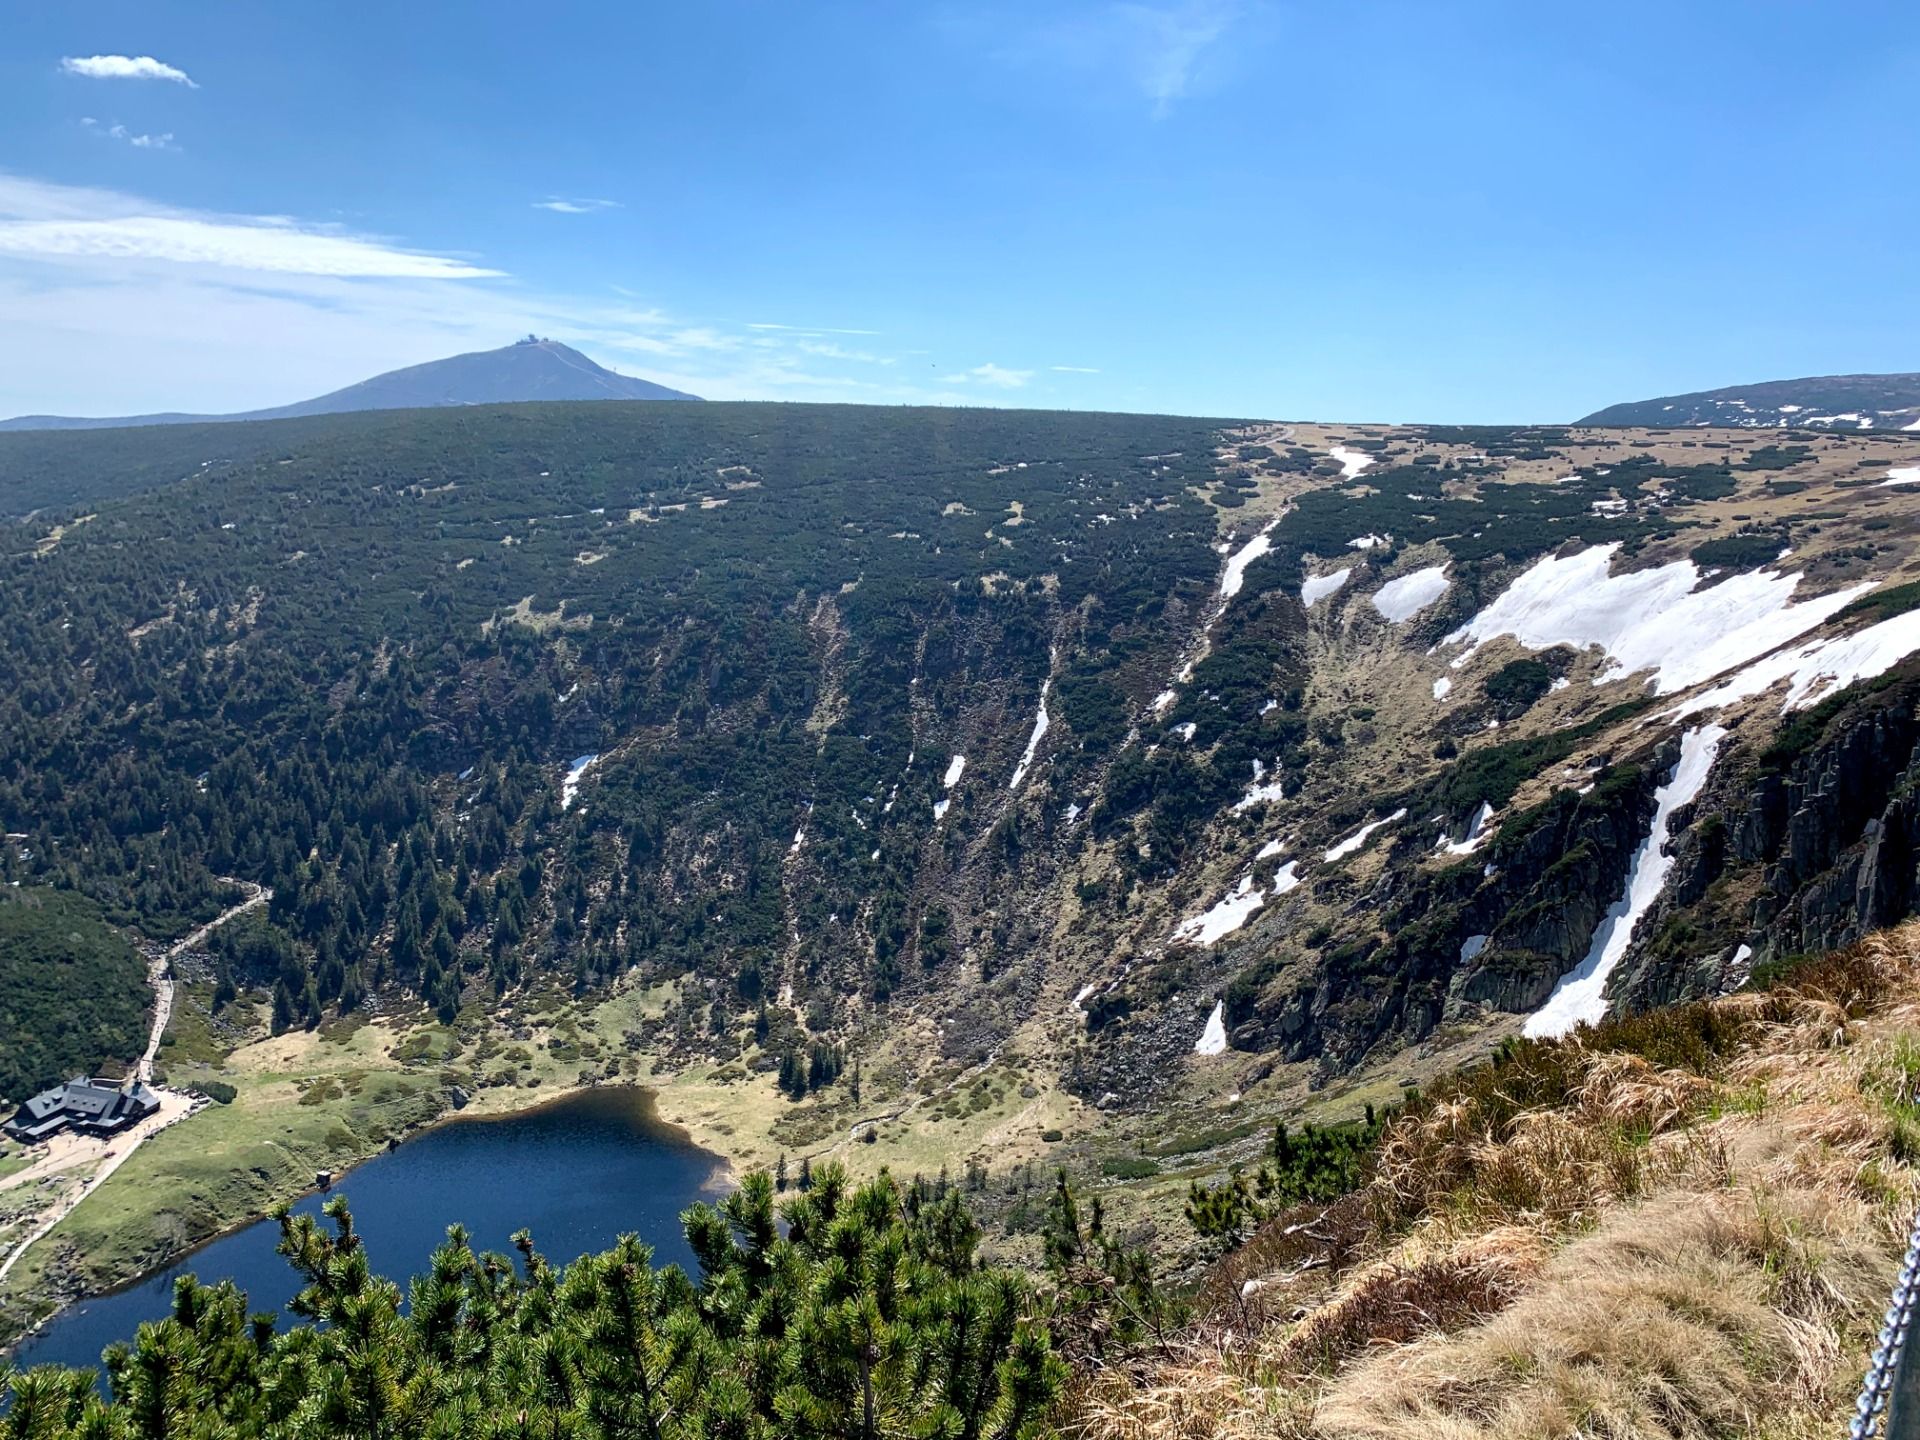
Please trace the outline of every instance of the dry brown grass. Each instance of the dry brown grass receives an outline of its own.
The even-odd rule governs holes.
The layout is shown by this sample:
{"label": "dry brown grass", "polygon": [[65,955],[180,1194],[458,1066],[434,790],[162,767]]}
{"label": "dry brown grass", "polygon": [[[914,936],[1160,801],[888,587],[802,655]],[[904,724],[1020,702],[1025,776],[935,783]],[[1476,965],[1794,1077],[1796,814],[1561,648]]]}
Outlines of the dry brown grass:
{"label": "dry brown grass", "polygon": [[1372,1184],[1357,1196],[1276,1223],[1223,1265],[1210,1290],[1215,1311],[1177,1360],[1098,1377],[1077,1397],[1072,1430],[1087,1440],[1174,1440],[1213,1435],[1365,1440],[1514,1440],[1530,1437],[1790,1436],[1840,1433],[1920,1187],[1919,921],[1805,971],[1786,986],[1632,1021],[1549,1051],[1529,1050],[1447,1087],[1388,1131]]}

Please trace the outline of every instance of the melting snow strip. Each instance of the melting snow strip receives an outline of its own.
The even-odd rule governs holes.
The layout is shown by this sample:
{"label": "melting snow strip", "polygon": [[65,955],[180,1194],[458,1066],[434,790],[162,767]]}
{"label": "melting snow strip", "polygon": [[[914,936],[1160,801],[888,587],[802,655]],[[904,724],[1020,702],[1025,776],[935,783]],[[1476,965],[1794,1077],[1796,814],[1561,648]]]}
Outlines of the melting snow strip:
{"label": "melting snow strip", "polygon": [[1525,1021],[1524,1033],[1531,1038],[1563,1035],[1580,1023],[1595,1023],[1604,1017],[1607,1007],[1604,991],[1607,979],[1628,948],[1637,925],[1662,891],[1674,859],[1665,852],[1674,810],[1691,802],[1705,785],[1727,731],[1716,725],[1706,725],[1683,733],[1680,756],[1668,781],[1656,791],[1656,809],[1650,830],[1632,858],[1624,892],[1597,925],[1588,952],[1579,964],[1561,977],[1545,1004]]}
{"label": "melting snow strip", "polygon": [[1252,561],[1269,552],[1272,547],[1270,533],[1278,522],[1276,517],[1229,557],[1220,580],[1220,593],[1225,600],[1239,594],[1244,582],[1245,571]]}
{"label": "melting snow strip", "polygon": [[1330,863],[1337,861],[1358,851],[1375,831],[1386,825],[1391,824],[1405,817],[1407,810],[1403,807],[1383,819],[1366,824],[1353,834],[1327,850],[1324,854],[1324,860]]}
{"label": "melting snow strip", "polygon": [[1039,703],[1033,726],[1023,754],[1008,784],[1009,790],[1018,790],[1033,762],[1039,746],[1051,723],[1046,703],[1051,681],[1049,677],[1041,687]]}

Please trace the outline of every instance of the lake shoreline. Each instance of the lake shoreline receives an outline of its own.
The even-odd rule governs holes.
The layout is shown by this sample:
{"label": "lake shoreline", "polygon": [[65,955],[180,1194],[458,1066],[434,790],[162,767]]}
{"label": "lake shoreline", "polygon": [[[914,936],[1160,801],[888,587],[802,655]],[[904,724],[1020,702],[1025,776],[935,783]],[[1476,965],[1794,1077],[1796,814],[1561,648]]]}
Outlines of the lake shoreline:
{"label": "lake shoreline", "polygon": [[[533,1120],[595,1094],[631,1096],[641,1104],[643,1126],[668,1143],[710,1157],[711,1173],[701,1188],[702,1197],[718,1196],[739,1183],[731,1158],[700,1143],[687,1127],[661,1116],[656,1086],[619,1083],[576,1084],[532,1095],[527,1104],[478,1109],[449,1103],[430,1120],[410,1126],[355,1154],[334,1172],[328,1185],[311,1184],[280,1196],[273,1206],[223,1218],[215,1229],[151,1262],[143,1258],[138,1268],[105,1284],[41,1293],[53,1306],[29,1325],[11,1334],[0,1333],[0,1364],[8,1363],[18,1348],[36,1339],[76,1306],[113,1297],[135,1289],[214,1246],[269,1219],[281,1203],[291,1207],[319,1195],[342,1192],[353,1176],[371,1163],[449,1127],[504,1125]],[[44,1238],[42,1244],[56,1240],[57,1232]]]}

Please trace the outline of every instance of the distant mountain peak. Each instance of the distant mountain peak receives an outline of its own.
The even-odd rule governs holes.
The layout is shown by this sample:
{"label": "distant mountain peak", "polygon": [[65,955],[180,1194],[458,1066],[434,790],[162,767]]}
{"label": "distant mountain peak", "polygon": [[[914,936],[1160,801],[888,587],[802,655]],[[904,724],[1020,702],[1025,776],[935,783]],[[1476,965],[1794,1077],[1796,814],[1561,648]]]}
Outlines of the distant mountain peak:
{"label": "distant mountain peak", "polygon": [[532,334],[497,349],[466,353],[390,371],[335,391],[291,405],[234,414],[171,413],[105,418],[26,416],[0,422],[0,430],[85,429],[176,423],[276,419],[355,411],[426,408],[540,401],[632,400],[695,401],[699,397],[609,369],[562,342]]}

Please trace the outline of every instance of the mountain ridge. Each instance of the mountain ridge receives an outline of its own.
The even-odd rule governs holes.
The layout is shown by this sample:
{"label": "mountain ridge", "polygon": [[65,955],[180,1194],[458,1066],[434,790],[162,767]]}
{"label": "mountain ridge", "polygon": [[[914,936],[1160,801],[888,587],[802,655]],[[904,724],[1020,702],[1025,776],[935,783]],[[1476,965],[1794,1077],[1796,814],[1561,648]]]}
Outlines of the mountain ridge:
{"label": "mountain ridge", "polygon": [[608,369],[561,342],[531,336],[495,350],[469,352],[392,370],[307,400],[276,407],[224,414],[171,412],[115,417],[27,415],[0,421],[0,431],[113,429],[153,425],[244,422],[390,409],[436,408],[531,401],[640,400],[698,400],[702,398]]}
{"label": "mountain ridge", "polygon": [[1765,427],[1897,431],[1920,431],[1920,372],[1818,376],[1759,382],[1617,403],[1588,414],[1573,423],[1584,426],[1623,427],[1721,426],[1739,428]]}

